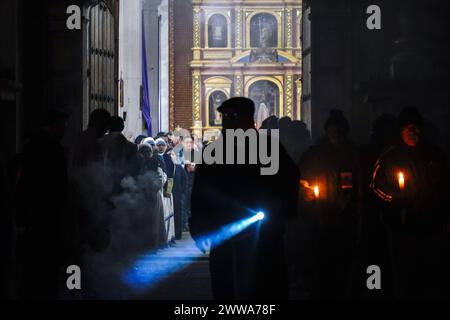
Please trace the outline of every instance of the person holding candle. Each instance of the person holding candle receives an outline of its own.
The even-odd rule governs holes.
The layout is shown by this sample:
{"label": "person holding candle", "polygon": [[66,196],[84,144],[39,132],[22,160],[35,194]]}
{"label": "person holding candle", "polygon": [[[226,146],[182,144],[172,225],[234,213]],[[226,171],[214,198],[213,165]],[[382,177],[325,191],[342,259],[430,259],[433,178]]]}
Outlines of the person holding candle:
{"label": "person holding candle", "polygon": [[449,216],[450,208],[446,200],[450,194],[449,185],[449,172],[446,159],[443,152],[423,138],[424,124],[423,119],[416,107],[406,107],[401,112],[398,118],[399,128],[399,142],[385,150],[378,159],[374,167],[370,187],[374,196],[381,204],[380,215],[389,235],[389,252],[394,275],[394,293],[396,298],[432,298],[441,297],[448,288],[448,277],[445,271],[449,253],[444,250],[446,226],[450,220]]}
{"label": "person holding candle", "polygon": [[307,249],[303,250],[310,253],[301,260],[310,265],[302,269],[311,270],[302,277],[306,279],[312,279],[308,289],[313,299],[329,298],[334,299],[350,298],[350,291],[351,283],[350,279],[352,263],[354,257],[356,245],[356,227],[358,219],[358,201],[360,190],[360,177],[358,148],[348,139],[350,128],[347,120],[341,110],[331,110],[330,115],[325,124],[325,136],[319,139],[316,144],[309,148],[301,158],[300,163],[300,170],[302,174],[300,193],[301,214],[304,220],[310,225],[310,245],[312,252]]}

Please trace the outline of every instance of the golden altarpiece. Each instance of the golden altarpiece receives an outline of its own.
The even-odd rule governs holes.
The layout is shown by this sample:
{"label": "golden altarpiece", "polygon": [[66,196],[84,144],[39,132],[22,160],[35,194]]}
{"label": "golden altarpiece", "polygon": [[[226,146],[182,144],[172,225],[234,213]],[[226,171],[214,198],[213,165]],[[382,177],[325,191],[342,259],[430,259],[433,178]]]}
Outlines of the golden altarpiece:
{"label": "golden altarpiece", "polygon": [[221,120],[217,108],[225,99],[235,96],[247,96],[255,102],[255,123],[258,128],[264,119],[272,115],[280,117],[288,116],[294,119],[301,119],[301,44],[300,39],[301,29],[301,0],[227,0],[193,0],[193,59],[190,64],[192,75],[193,131],[200,136],[211,134],[221,128]]}

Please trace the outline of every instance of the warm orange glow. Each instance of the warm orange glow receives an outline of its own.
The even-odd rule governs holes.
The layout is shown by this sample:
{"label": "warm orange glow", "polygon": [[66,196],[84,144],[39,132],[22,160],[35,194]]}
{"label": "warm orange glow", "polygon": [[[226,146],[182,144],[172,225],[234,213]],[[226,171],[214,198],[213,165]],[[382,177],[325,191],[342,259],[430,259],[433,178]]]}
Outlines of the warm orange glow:
{"label": "warm orange glow", "polygon": [[399,172],[398,175],[398,181],[400,189],[401,190],[403,190],[405,186],[405,178],[403,173],[401,172]]}
{"label": "warm orange glow", "polygon": [[319,188],[316,184],[316,186],[314,186],[314,195],[316,199],[318,199],[320,194]]}

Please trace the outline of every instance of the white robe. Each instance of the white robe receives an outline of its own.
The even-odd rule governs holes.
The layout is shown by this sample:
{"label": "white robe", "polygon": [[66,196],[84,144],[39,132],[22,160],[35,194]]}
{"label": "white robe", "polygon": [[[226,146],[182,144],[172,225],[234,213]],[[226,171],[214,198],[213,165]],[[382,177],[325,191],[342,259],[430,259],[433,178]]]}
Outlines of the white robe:
{"label": "white robe", "polygon": [[[162,189],[159,193],[158,191],[158,196],[161,200],[163,209],[164,223],[166,235],[166,241],[167,243],[171,241],[171,240],[175,238],[175,231],[174,216],[173,195],[169,197],[165,197]],[[167,176],[164,172],[164,185],[167,180]]]}
{"label": "white robe", "polygon": [[259,129],[261,126],[263,121],[270,116],[268,107],[267,107],[265,103],[261,103],[259,106],[257,114],[256,123],[257,128]]}

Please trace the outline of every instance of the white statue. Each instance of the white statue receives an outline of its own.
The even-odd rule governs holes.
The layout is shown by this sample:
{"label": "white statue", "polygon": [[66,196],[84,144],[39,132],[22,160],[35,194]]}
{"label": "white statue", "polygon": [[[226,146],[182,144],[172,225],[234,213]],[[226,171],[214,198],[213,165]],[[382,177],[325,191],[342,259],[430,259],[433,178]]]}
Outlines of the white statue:
{"label": "white statue", "polygon": [[258,108],[256,120],[256,125],[258,129],[261,127],[263,121],[270,116],[269,108],[267,106],[264,102],[261,102]]}

